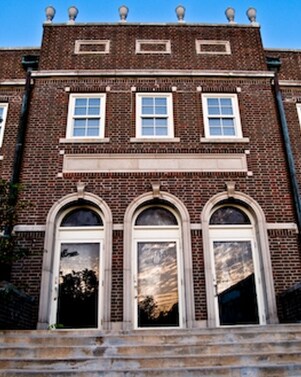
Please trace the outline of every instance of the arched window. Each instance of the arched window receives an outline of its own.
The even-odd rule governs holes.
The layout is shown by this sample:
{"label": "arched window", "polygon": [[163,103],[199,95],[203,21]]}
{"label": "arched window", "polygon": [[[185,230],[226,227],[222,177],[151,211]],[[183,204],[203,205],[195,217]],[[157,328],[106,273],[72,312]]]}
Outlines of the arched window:
{"label": "arched window", "polygon": [[133,225],[134,277],[134,320],[136,328],[181,327],[183,324],[183,314],[182,259],[180,251],[181,245],[180,227],[176,212],[167,206],[161,206],[156,205],[141,208],[134,216]]}
{"label": "arched window", "polygon": [[214,207],[211,214],[209,224],[209,236],[214,288],[216,315],[218,325],[241,325],[260,324],[265,322],[264,315],[262,280],[260,269],[259,253],[257,247],[256,240],[256,233],[254,227],[254,222],[251,215],[245,208],[232,204],[225,204],[223,205]]}
{"label": "arched window", "polygon": [[63,212],[58,220],[58,225],[56,233],[56,240],[54,260],[51,317],[51,324],[56,324],[57,327],[70,328],[99,328],[101,323],[103,299],[102,284],[104,267],[103,264],[103,253],[104,227],[101,213],[91,206],[81,206],[83,207],[71,208]]}

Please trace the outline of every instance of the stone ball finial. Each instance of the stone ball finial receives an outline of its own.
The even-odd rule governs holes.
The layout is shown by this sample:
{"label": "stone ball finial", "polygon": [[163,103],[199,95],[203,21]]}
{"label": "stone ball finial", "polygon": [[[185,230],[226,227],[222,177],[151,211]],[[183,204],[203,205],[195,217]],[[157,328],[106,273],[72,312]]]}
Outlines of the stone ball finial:
{"label": "stone ball finial", "polygon": [[229,23],[234,23],[235,15],[235,9],[231,7],[228,7],[225,11],[226,18],[228,19]]}
{"label": "stone ball finial", "polygon": [[56,11],[54,7],[53,6],[49,6],[45,8],[46,19],[46,23],[51,23],[55,15]]}
{"label": "stone ball finial", "polygon": [[256,19],[257,13],[256,9],[252,7],[248,8],[248,9],[246,13],[248,18],[252,24],[256,23]]}
{"label": "stone ball finial", "polygon": [[75,22],[75,20],[79,12],[77,8],[78,7],[72,6],[71,5],[68,9],[69,22],[67,23],[72,24],[76,23]]}
{"label": "stone ball finial", "polygon": [[175,8],[177,9],[175,9],[178,20],[178,22],[184,22],[184,18],[186,9],[181,5],[180,5]]}
{"label": "stone ball finial", "polygon": [[127,6],[123,5],[119,7],[119,11],[120,21],[122,22],[126,22],[127,17],[129,12],[129,8]]}

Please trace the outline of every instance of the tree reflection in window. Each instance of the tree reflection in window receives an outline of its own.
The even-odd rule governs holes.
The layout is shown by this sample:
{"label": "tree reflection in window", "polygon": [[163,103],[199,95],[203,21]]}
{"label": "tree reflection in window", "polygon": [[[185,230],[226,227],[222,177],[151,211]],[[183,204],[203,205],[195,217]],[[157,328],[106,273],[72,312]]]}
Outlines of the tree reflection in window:
{"label": "tree reflection in window", "polygon": [[173,226],[178,225],[176,217],[168,210],[164,208],[160,207],[152,207],[145,210],[139,214],[136,220],[135,225],[139,225],[141,226],[145,225],[150,226]]}
{"label": "tree reflection in window", "polygon": [[216,210],[211,217],[210,221],[210,225],[226,225],[251,224],[250,220],[246,214],[241,210],[235,207],[228,206],[226,207],[222,207]]}
{"label": "tree reflection in window", "polygon": [[103,226],[103,223],[101,218],[98,214],[91,210],[87,208],[80,208],[82,209],[77,209],[73,210],[66,215],[63,219],[61,223],[62,228],[63,227],[67,227],[98,226]]}
{"label": "tree reflection in window", "polygon": [[57,323],[61,325],[65,328],[94,328],[98,327],[98,301],[99,279],[99,243],[65,243],[61,245],[61,258],[60,265],[59,288],[57,318]]}

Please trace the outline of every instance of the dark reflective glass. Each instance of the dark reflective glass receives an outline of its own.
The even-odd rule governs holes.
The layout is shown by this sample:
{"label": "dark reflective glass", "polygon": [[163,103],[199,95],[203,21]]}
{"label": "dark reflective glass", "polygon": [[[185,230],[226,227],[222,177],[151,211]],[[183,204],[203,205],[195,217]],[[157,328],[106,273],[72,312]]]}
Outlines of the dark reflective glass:
{"label": "dark reflective glass", "polygon": [[211,225],[226,225],[245,224],[251,224],[250,220],[246,214],[237,208],[233,207],[223,207],[216,210],[211,217],[210,222]]}
{"label": "dark reflective glass", "polygon": [[91,226],[102,226],[103,224],[101,217],[96,213],[89,209],[85,208],[81,209],[76,209],[70,212],[66,215],[62,221],[61,226],[64,227],[70,227]]}
{"label": "dark reflective glass", "polygon": [[178,279],[177,256],[176,243],[172,241],[170,242],[139,242],[138,247],[138,327],[175,327],[179,326],[179,308]]}
{"label": "dark reflective glass", "polygon": [[152,207],[145,210],[137,217],[135,225],[178,225],[177,220],[175,216],[169,211],[167,209],[159,207]]}
{"label": "dark reflective glass", "polygon": [[221,325],[258,324],[259,322],[257,299],[255,283],[254,269],[251,241],[213,241],[216,276],[216,293],[218,300],[220,323]]}
{"label": "dark reflective glass", "polygon": [[60,271],[57,316],[57,324],[65,328],[98,328],[98,308],[99,276],[99,243],[65,243],[61,245]]}

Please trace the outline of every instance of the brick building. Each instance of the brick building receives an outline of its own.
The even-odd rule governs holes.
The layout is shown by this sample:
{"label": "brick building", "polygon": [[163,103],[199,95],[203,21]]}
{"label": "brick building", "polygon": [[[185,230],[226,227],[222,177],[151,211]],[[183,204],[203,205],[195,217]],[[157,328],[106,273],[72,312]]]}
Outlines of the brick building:
{"label": "brick building", "polygon": [[[242,25],[233,23],[218,25],[190,24],[134,24],[122,22],[115,24],[45,23],[41,48],[36,49],[0,49],[0,114],[2,118],[0,133],[0,170],[2,178],[9,179],[17,173],[23,188],[19,198],[31,204],[20,212],[15,230],[20,244],[29,249],[29,255],[13,264],[11,282],[36,299],[32,327],[44,328],[59,324],[67,328],[135,329],[140,328],[191,328],[227,325],[266,325],[288,320],[281,303],[286,291],[296,294],[301,278],[301,259],[298,229],[298,184],[301,180],[300,146],[301,94],[300,52],[267,50],[262,46],[259,24]],[[275,80],[280,83],[285,113],[281,113],[275,90]],[[19,166],[16,145],[24,129],[24,150]],[[267,57],[282,61],[279,77],[267,62]],[[283,126],[288,126],[291,143],[284,142]],[[290,150],[293,160],[287,157]]]}

